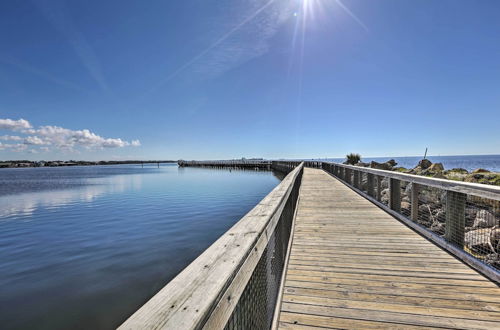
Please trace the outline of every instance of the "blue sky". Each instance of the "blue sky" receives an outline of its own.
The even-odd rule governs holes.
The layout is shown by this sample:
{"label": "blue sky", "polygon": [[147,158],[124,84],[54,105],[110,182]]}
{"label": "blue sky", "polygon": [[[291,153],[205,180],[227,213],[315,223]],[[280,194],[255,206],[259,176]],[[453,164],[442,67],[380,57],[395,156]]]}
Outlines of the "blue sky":
{"label": "blue sky", "polygon": [[427,146],[431,155],[474,154],[500,154],[500,0],[298,0],[72,1],[48,0],[44,1],[0,1],[0,159],[213,159],[247,157],[286,158],[338,157],[350,152],[358,152],[365,156],[401,156],[422,154]]}

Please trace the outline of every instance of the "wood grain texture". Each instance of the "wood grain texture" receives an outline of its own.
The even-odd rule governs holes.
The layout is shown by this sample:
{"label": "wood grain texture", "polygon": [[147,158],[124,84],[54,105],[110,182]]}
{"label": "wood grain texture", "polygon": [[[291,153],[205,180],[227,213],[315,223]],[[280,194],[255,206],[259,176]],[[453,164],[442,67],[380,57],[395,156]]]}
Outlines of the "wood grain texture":
{"label": "wood grain texture", "polygon": [[361,328],[391,329],[436,328],[471,329],[500,329],[500,290],[497,285],[450,255],[410,229],[333,177],[322,170],[304,168],[299,202],[295,220],[293,239],[285,280],[278,324],[278,328],[288,329]]}

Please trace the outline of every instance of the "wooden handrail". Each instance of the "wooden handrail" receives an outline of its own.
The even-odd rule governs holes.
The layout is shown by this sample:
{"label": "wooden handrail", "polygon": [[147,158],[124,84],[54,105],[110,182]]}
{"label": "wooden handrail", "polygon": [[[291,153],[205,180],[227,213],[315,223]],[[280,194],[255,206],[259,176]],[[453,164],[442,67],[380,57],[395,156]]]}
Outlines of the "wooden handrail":
{"label": "wooden handrail", "polygon": [[491,185],[465,182],[421,176],[417,175],[391,171],[363,167],[330,162],[323,162],[326,164],[330,164],[349,169],[386,177],[433,187],[486,198],[494,200],[500,200],[500,187]]}
{"label": "wooden handrail", "polygon": [[223,328],[237,303],[270,238],[295,185],[300,184],[299,179],[304,166],[302,162],[283,179],[281,183],[276,187],[257,205],[170,282],[119,327],[119,329],[180,329]]}

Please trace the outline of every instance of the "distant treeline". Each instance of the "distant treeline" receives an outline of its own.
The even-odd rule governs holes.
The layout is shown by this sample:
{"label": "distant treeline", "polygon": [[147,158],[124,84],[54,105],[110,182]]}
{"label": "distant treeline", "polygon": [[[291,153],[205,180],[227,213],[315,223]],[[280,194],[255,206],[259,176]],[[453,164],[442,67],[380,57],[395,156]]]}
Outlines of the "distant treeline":
{"label": "distant treeline", "polygon": [[151,164],[166,163],[175,163],[178,161],[170,160],[147,160],[143,161],[137,160],[111,161],[76,161],[72,160],[68,161],[40,161],[18,160],[9,160],[7,161],[0,161],[0,168],[6,168],[29,167],[47,167],[70,166],[80,166],[103,165],[109,165],[132,164],[146,164],[153,163]]}

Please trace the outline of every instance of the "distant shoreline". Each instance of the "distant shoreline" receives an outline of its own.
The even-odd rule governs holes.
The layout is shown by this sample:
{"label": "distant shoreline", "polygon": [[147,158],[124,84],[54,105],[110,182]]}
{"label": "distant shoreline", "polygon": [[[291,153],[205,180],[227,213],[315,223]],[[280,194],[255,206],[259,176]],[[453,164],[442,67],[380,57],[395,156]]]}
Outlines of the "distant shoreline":
{"label": "distant shoreline", "polygon": [[117,161],[51,161],[39,161],[17,160],[11,160],[9,161],[0,161],[0,168],[23,168],[46,167],[57,167],[80,166],[87,166],[110,165],[141,164],[148,164],[171,163],[178,163],[174,160],[151,160],[141,161],[137,160]]}

